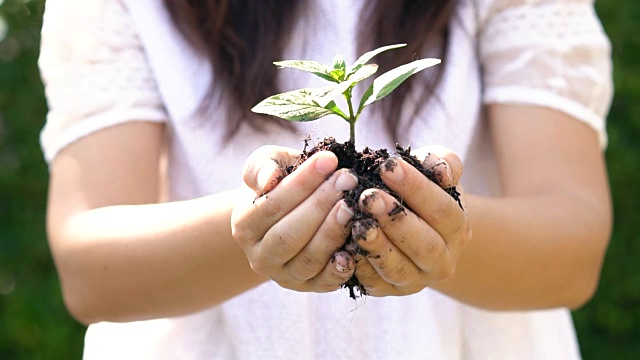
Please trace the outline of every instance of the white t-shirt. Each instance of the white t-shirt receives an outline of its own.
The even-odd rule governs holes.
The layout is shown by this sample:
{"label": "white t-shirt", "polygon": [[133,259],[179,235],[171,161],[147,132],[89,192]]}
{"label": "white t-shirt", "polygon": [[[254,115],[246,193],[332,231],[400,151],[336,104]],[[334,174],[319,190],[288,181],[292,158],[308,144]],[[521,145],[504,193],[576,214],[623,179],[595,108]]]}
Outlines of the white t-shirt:
{"label": "white t-shirt", "polygon": [[[86,338],[85,359],[465,359],[576,359],[579,354],[569,310],[563,309],[522,312],[490,312],[467,306],[430,289],[405,297],[350,299],[346,291],[322,294],[291,292],[269,282],[215,307],[188,316],[123,324],[105,323],[90,325]],[[46,160],[51,161],[61,149],[79,138],[106,127],[130,121],[164,122],[168,131],[169,200],[191,199],[240,186],[243,159],[259,146],[272,143],[301,149],[306,133],[317,139],[331,135],[344,142],[348,137],[348,126],[340,119],[328,117],[313,123],[299,124],[295,134],[278,129],[262,134],[244,126],[234,141],[223,147],[226,106],[219,107],[206,119],[198,118],[197,110],[211,81],[216,81],[205,60],[197,55],[174,29],[159,0],[47,0],[44,21],[40,62],[50,109],[41,140]],[[513,103],[538,105],[561,110],[596,130],[606,146],[605,119],[612,96],[610,46],[589,0],[461,0],[450,26],[451,40],[446,71],[435,101],[416,115],[409,138],[401,139],[415,148],[428,144],[442,144],[456,151],[464,161],[465,175],[462,181],[467,191],[483,195],[500,194],[487,124],[482,118],[481,105],[488,103]],[[358,9],[364,1],[319,0],[308,2],[309,14],[300,20],[284,59],[314,59],[329,64],[335,54],[342,54],[348,63],[356,60],[355,39]],[[357,146],[394,148],[387,136],[374,130],[381,120],[375,111],[365,110],[356,136]],[[283,90],[324,85],[311,75],[290,71],[280,80]]]}

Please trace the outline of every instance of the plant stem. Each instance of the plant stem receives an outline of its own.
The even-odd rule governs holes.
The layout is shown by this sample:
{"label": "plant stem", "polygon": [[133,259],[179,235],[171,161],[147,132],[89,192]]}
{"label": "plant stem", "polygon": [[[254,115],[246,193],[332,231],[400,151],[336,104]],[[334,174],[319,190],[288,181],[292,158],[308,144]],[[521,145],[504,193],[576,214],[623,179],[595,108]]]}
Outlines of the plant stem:
{"label": "plant stem", "polygon": [[350,120],[348,121],[350,126],[350,136],[349,141],[353,144],[355,144],[355,126],[356,120],[353,108],[351,96],[351,91],[348,91],[344,93],[344,95],[347,100],[349,111]]}
{"label": "plant stem", "polygon": [[349,141],[354,144],[355,144],[355,121],[353,122],[349,122],[350,128],[350,137]]}

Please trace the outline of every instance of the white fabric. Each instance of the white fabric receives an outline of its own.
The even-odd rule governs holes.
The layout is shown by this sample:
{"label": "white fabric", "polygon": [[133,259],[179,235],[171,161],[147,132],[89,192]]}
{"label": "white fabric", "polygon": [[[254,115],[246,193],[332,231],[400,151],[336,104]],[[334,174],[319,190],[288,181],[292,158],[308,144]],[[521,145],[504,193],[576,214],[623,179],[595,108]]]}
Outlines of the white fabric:
{"label": "white fabric", "polygon": [[489,9],[489,19],[481,31],[480,43],[480,56],[484,71],[485,90],[484,102],[529,104],[550,107],[564,112],[586,123],[598,131],[602,145],[607,146],[603,117],[608,110],[612,96],[610,45],[596,16],[590,0],[559,1],[555,0],[498,0]]}
{"label": "white fabric", "polygon": [[42,47],[39,62],[46,87],[49,111],[45,128],[41,135],[41,141],[46,160],[50,162],[61,149],[79,138],[97,130],[131,120],[164,121],[166,117],[154,79],[146,60],[139,38],[133,28],[131,19],[117,1],[65,1],[53,0],[46,3],[47,18],[42,29]]}
{"label": "white fabric", "polygon": [[[221,305],[189,316],[124,324],[102,323],[89,326],[85,348],[85,359],[453,359],[577,359],[579,355],[570,315],[566,309],[529,312],[490,312],[469,307],[429,289],[413,296],[393,298],[367,298],[354,303],[344,291],[327,294],[295,293],[268,282]],[[318,139],[330,134],[345,141],[349,129],[341,119],[331,118],[300,125],[295,135],[278,129],[262,134],[245,127],[230,145],[221,147],[223,117],[230,109],[220,107],[206,119],[197,118],[196,109],[213,77],[204,60],[195,54],[172,26],[158,0],[48,0],[44,20],[41,65],[51,109],[41,139],[47,161],[51,161],[61,149],[91,132],[126,121],[166,121],[169,137],[170,200],[190,199],[239,186],[242,162],[258,146],[271,143],[300,148],[306,133]],[[480,115],[482,103],[522,103],[546,106],[561,110],[595,128],[605,145],[604,120],[611,98],[609,44],[594,14],[591,1],[547,0],[532,1],[480,0],[460,2],[452,28],[447,70],[437,94],[441,102],[435,102],[416,116],[411,137],[402,141],[415,147],[437,142],[455,150],[465,162],[465,189],[478,194],[498,194],[499,188],[488,130]],[[353,34],[361,1],[321,0],[309,2],[309,15],[300,20],[285,58],[302,58],[328,62],[339,52],[351,63],[356,58]],[[373,110],[366,110],[356,137],[358,145],[393,148],[389,140],[373,128],[381,121]],[[282,69],[282,88],[287,89],[321,85],[313,76]]]}

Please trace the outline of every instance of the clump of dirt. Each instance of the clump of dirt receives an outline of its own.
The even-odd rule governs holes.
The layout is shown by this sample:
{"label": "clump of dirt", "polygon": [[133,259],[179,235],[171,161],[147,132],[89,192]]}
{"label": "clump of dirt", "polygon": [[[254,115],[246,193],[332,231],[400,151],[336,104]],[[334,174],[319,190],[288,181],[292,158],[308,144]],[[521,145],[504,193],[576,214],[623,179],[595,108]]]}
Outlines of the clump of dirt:
{"label": "clump of dirt", "polygon": [[[364,236],[367,231],[377,225],[376,221],[368,214],[359,210],[358,201],[363,191],[373,188],[380,189],[390,194],[397,199],[399,205],[389,214],[390,216],[405,211],[405,205],[403,199],[388,188],[382,180],[379,174],[380,167],[391,156],[387,149],[374,150],[366,147],[359,153],[352,142],[338,143],[332,136],[309,148],[310,138],[305,139],[305,146],[300,158],[295,164],[284,169],[285,176],[292,172],[311,156],[320,151],[332,151],[338,159],[338,169],[347,168],[358,178],[358,185],[356,189],[344,192],[344,199],[354,214],[352,220],[354,224],[351,235],[340,250],[345,250],[353,255],[359,254],[367,257],[366,251],[357,245],[357,240]],[[410,154],[411,147],[402,147],[396,143],[394,156],[400,157],[413,166],[432,181],[436,182],[434,171],[424,168],[421,160]],[[361,295],[367,295],[367,291],[354,275],[342,287],[349,290],[350,297],[354,299],[358,297],[356,290]],[[444,190],[456,200],[461,208],[460,194],[454,186]]]}

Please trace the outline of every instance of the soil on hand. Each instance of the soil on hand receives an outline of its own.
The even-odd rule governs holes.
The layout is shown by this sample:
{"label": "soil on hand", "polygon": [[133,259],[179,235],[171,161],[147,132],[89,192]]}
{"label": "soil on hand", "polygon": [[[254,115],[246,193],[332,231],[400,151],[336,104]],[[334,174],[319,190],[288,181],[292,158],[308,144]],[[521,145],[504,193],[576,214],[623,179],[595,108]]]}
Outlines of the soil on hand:
{"label": "soil on hand", "polygon": [[[349,191],[345,191],[344,199],[354,213],[352,231],[343,247],[337,251],[345,250],[354,255],[358,254],[367,257],[366,251],[357,245],[357,241],[371,228],[377,226],[376,221],[367,213],[361,211],[358,205],[358,201],[363,191],[373,188],[382,189],[396,198],[399,205],[391,211],[390,216],[405,211],[405,205],[403,199],[388,188],[380,178],[379,169],[391,155],[387,149],[374,150],[366,147],[359,153],[352,142],[338,143],[332,136],[309,148],[309,139],[305,139],[305,146],[301,156],[295,165],[287,167],[284,171],[286,176],[292,172],[314,154],[320,151],[332,151],[338,158],[338,169],[344,168],[349,169],[358,177],[358,185],[356,189]],[[396,144],[394,156],[400,157],[417,169],[432,181],[436,181],[434,172],[423,167],[422,161],[410,154],[411,147],[404,148]],[[361,295],[367,295],[367,291],[354,274],[342,287],[348,289],[350,297],[354,299]],[[455,187],[445,189],[458,203],[462,207],[458,193]]]}

